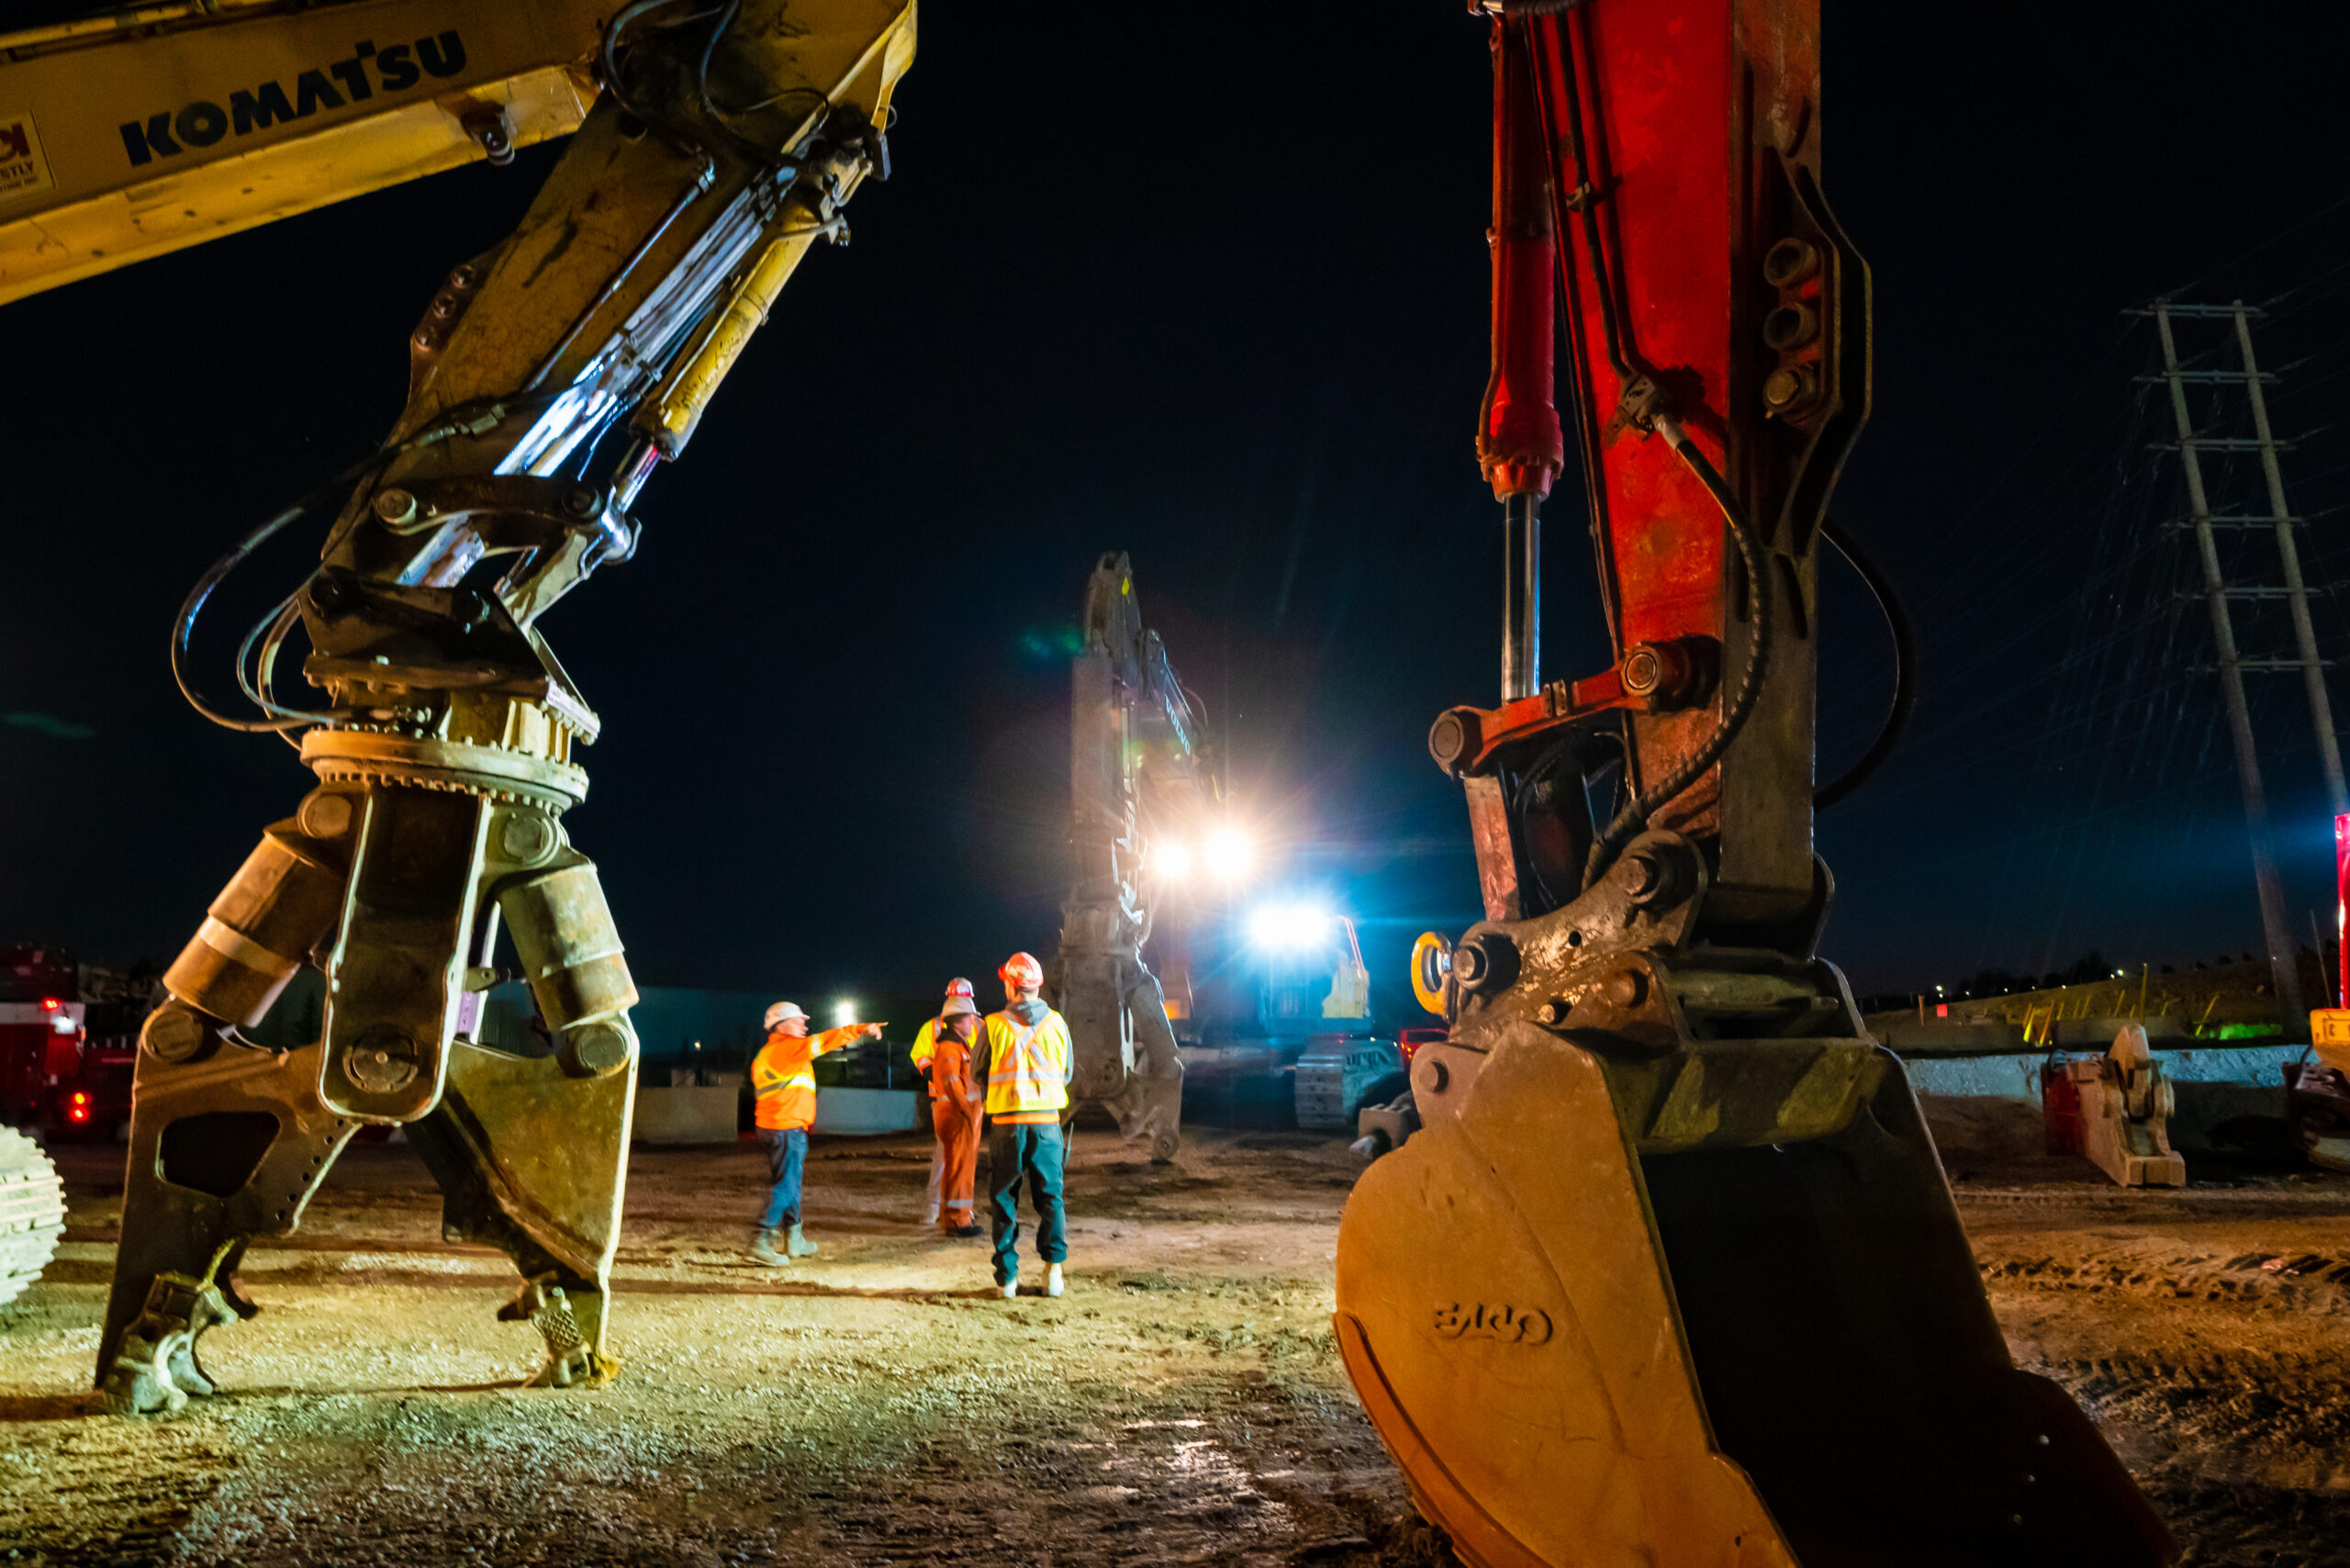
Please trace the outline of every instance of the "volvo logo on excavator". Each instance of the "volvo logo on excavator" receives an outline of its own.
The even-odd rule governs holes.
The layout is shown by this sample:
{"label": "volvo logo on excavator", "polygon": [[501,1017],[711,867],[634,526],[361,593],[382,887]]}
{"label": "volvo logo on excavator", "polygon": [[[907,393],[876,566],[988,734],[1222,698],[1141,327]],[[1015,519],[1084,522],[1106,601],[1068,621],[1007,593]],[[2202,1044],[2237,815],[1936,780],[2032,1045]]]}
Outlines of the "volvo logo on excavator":
{"label": "volvo logo on excavator", "polygon": [[413,90],[426,77],[445,78],[456,75],[466,66],[466,51],[459,31],[453,29],[379,50],[369,40],[354,44],[352,56],[297,73],[291,90],[274,79],[228,93],[226,105],[204,98],[118,127],[131,166],[151,163],[157,155],[176,156],[190,148],[207,148],[232,135],[240,137],[371,99],[379,90],[390,95]]}
{"label": "volvo logo on excavator", "polygon": [[1492,1339],[1529,1346],[1547,1344],[1556,1330],[1550,1313],[1540,1308],[1451,1302],[1437,1305],[1432,1325],[1437,1335],[1445,1339]]}

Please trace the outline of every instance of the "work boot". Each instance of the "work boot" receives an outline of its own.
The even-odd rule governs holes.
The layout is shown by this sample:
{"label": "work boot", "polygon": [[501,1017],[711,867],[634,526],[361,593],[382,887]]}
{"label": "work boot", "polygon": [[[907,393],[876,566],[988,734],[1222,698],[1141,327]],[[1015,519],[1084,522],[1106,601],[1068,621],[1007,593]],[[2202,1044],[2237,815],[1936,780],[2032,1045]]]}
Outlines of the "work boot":
{"label": "work boot", "polygon": [[1047,1296],[1058,1297],[1064,1294],[1063,1266],[1058,1262],[1048,1264],[1045,1292]]}
{"label": "work boot", "polygon": [[1008,1300],[1016,1299],[1018,1293],[1017,1276],[1001,1282],[999,1290],[1002,1298]]}
{"label": "work boot", "polygon": [[789,1228],[788,1242],[788,1250],[790,1257],[795,1258],[814,1255],[820,1250],[818,1245],[805,1239],[800,1224],[793,1224]]}
{"label": "work boot", "polygon": [[940,1209],[935,1206],[925,1207],[920,1223],[925,1226],[940,1223]]}
{"label": "work boot", "polygon": [[958,1238],[974,1238],[985,1234],[983,1227],[976,1223],[967,1223],[950,1229],[946,1234]]}
{"label": "work boot", "polygon": [[776,1230],[762,1226],[756,1231],[747,1254],[757,1262],[770,1266],[787,1266],[790,1261],[790,1258],[775,1248]]}

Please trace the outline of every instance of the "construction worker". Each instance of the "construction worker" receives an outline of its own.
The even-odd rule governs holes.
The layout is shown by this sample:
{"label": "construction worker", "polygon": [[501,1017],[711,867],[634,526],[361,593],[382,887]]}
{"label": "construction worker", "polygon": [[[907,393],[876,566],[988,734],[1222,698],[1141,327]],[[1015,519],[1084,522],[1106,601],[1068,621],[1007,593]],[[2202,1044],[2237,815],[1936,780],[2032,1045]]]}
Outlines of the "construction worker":
{"label": "construction worker", "polygon": [[949,996],[945,1005],[934,1038],[932,1064],[934,1128],[943,1166],[941,1225],[947,1237],[971,1238],[982,1234],[974,1215],[974,1182],[983,1107],[982,1089],[973,1070],[973,1047],[980,1028],[980,1015],[968,996]]}
{"label": "construction worker", "polygon": [[[940,1017],[923,1023],[909,1053],[916,1071],[929,1084],[934,1101],[934,1125],[936,1129],[935,1101],[938,1090],[931,1070],[936,1037],[945,1012]],[[925,1225],[940,1223],[946,1150],[943,1137],[934,1142],[922,1222]],[[946,1001],[950,1003],[958,997],[968,1002],[975,999],[975,990],[970,980],[958,977],[949,981],[946,989]],[[975,1003],[971,1010],[976,1023],[977,1009]]]}
{"label": "construction worker", "polygon": [[991,1125],[990,1199],[995,1282],[1006,1300],[1017,1296],[1018,1189],[1024,1174],[1036,1214],[1038,1254],[1047,1265],[1046,1295],[1063,1294],[1063,1263],[1067,1255],[1062,1187],[1066,1144],[1060,1122],[1073,1070],[1072,1043],[1064,1019],[1039,1000],[1043,971],[1035,957],[1019,951],[998,971],[1005,988],[1007,1006],[986,1018],[986,1112]]}
{"label": "construction worker", "polygon": [[[750,1067],[756,1126],[768,1150],[773,1188],[748,1252],[758,1262],[778,1266],[819,1249],[802,1235],[800,1192],[808,1129],[814,1120],[817,1095],[812,1065],[814,1058],[880,1034],[880,1023],[851,1024],[811,1036],[805,1011],[789,1001],[773,1003],[764,1016],[768,1036]],[[787,1249],[779,1252],[775,1246],[779,1227],[789,1226]]]}

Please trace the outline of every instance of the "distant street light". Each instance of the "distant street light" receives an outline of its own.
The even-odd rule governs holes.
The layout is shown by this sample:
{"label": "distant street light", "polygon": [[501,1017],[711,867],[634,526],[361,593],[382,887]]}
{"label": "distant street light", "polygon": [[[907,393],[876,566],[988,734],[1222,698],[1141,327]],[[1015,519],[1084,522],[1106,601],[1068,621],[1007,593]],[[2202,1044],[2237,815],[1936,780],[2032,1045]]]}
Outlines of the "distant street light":
{"label": "distant street light", "polygon": [[835,1002],[834,1009],[835,1025],[845,1026],[857,1022],[857,1006],[853,1000],[842,999]]}

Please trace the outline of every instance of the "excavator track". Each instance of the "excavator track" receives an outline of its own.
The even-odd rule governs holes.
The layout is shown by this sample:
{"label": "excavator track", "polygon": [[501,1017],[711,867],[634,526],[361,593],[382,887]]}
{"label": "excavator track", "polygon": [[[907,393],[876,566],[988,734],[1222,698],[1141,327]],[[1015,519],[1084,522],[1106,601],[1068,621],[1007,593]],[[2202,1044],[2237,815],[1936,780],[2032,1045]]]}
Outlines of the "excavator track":
{"label": "excavator track", "polygon": [[[1292,1103],[1298,1126],[1307,1130],[1347,1130],[1354,1127],[1359,1111],[1366,1103],[1393,1097],[1402,1092],[1403,1066],[1400,1051],[1390,1042],[1351,1038],[1314,1042],[1300,1055],[1293,1070]],[[1387,1093],[1375,1092],[1385,1086]]]}
{"label": "excavator track", "polygon": [[38,1144],[17,1129],[0,1127],[0,1305],[13,1301],[39,1278],[53,1255],[64,1226],[63,1185],[54,1166]]}
{"label": "excavator track", "polygon": [[1296,1122],[1303,1130],[1338,1130],[1348,1125],[1345,1115],[1345,1054],[1342,1047],[1312,1046],[1300,1057],[1293,1070],[1292,1101]]}

